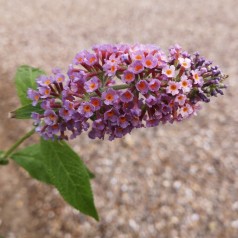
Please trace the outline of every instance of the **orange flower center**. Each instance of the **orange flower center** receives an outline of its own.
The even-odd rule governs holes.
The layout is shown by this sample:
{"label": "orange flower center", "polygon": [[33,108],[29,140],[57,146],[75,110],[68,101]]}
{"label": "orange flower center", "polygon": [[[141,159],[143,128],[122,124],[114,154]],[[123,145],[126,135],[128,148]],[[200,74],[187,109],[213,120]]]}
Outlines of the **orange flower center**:
{"label": "orange flower center", "polygon": [[172,71],[173,70],[170,69],[166,70],[166,74],[169,75],[173,74],[172,73]]}
{"label": "orange flower center", "polygon": [[124,93],[124,96],[128,99],[130,99],[132,96],[128,91]]}
{"label": "orange flower center", "polygon": [[141,88],[141,90],[145,89],[146,86],[144,82],[140,82],[138,86],[140,90]]}
{"label": "orange flower center", "polygon": [[184,63],[183,61],[182,66],[186,67],[188,65],[185,61]]}
{"label": "orange flower center", "polygon": [[51,119],[49,120],[55,120],[56,118],[54,114],[50,114],[49,118]]}
{"label": "orange flower center", "polygon": [[136,55],[135,59],[138,60],[142,60],[142,56],[140,55]]}
{"label": "orange flower center", "polygon": [[63,114],[66,116],[69,114],[68,110],[64,110]]}
{"label": "orange flower center", "polygon": [[89,105],[85,105],[83,108],[85,112],[90,112],[91,111],[91,107]]}
{"label": "orange flower center", "polygon": [[182,86],[186,87],[188,84],[186,81],[183,81],[182,84]]}
{"label": "orange flower center", "polygon": [[92,100],[92,104],[96,107],[99,106],[99,101],[97,100]]}
{"label": "orange flower center", "polygon": [[150,60],[146,60],[146,64],[147,66],[151,66],[152,65],[152,61]]}
{"label": "orange flower center", "polygon": [[89,63],[92,63],[97,60],[96,59],[95,57],[91,57],[89,61],[91,62]]}
{"label": "orange flower center", "polygon": [[112,101],[114,97],[113,96],[112,94],[107,94],[106,97],[107,100]]}
{"label": "orange flower center", "polygon": [[133,78],[133,74],[131,73],[127,73],[125,77],[127,79],[125,80],[131,81]]}
{"label": "orange flower center", "polygon": [[111,67],[111,71],[114,72],[115,72],[116,68],[114,65]]}
{"label": "orange flower center", "polygon": [[90,85],[90,89],[95,89],[96,88],[96,84],[95,83],[91,83]]}
{"label": "orange flower center", "polygon": [[126,122],[126,118],[124,117],[120,117],[120,119],[119,119],[121,123],[122,123]]}
{"label": "orange flower center", "polygon": [[51,127],[54,129],[58,129],[60,127],[56,124]]}
{"label": "orange flower center", "polygon": [[45,90],[45,95],[48,95],[50,92],[50,90],[48,89]]}
{"label": "orange flower center", "polygon": [[196,73],[194,76],[195,80],[198,80],[199,78],[198,74]]}
{"label": "orange flower center", "polygon": [[80,56],[78,59],[78,63],[79,61],[81,63],[83,60],[82,56],[81,58]]}
{"label": "orange flower center", "polygon": [[153,89],[156,89],[157,85],[158,84],[154,83],[149,86]]}
{"label": "orange flower center", "polygon": [[112,111],[110,111],[107,113],[108,117],[112,117],[114,114],[114,112]]}
{"label": "orange flower center", "polygon": [[49,85],[51,82],[49,79],[44,82],[45,85]]}
{"label": "orange flower center", "polygon": [[135,67],[135,71],[138,71],[142,69],[142,66],[140,65],[136,65]]}
{"label": "orange flower center", "polygon": [[177,86],[173,84],[173,85],[170,86],[171,91],[172,90],[176,90],[177,88]]}
{"label": "orange flower center", "polygon": [[63,78],[61,77],[60,76],[57,80],[59,83],[63,81]]}

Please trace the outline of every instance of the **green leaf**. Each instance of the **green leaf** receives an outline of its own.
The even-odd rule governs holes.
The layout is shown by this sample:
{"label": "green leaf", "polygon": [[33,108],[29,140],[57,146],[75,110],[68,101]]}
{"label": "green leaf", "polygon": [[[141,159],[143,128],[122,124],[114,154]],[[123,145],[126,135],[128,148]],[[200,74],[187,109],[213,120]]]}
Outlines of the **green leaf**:
{"label": "green leaf", "polygon": [[42,157],[41,148],[40,144],[35,144],[30,146],[29,146],[11,155],[11,157],[13,160],[27,171],[28,171],[31,176],[36,179],[43,182],[50,184],[52,183],[49,175],[48,174]]}
{"label": "green leaf", "polygon": [[41,142],[41,148],[43,155],[45,165],[53,183],[65,200],[71,205],[75,208],[84,213],[91,216],[97,220],[99,219],[94,203],[93,196],[90,184],[88,172],[85,166],[80,158],[65,142],[51,141],[46,141],[42,139]]}
{"label": "green leaf", "polygon": [[40,107],[40,105],[39,104],[35,106],[32,106],[32,104],[29,104],[24,106],[20,108],[19,108],[14,111],[10,112],[10,116],[11,118],[22,119],[31,119],[31,115],[33,111],[34,112],[41,114],[45,111]]}
{"label": "green leaf", "polygon": [[31,67],[26,65],[21,65],[17,70],[15,77],[15,82],[18,96],[19,96],[21,103],[23,106],[28,104],[31,103],[31,100],[27,98],[27,92],[28,88],[36,89],[37,85],[36,84],[36,78],[46,73],[40,69]]}

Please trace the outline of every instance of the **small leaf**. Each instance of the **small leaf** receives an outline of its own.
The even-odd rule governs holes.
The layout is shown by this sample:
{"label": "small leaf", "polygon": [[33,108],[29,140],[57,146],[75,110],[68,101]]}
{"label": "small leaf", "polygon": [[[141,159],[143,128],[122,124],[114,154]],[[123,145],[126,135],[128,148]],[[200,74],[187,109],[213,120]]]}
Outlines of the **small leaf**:
{"label": "small leaf", "polygon": [[51,180],[48,174],[43,161],[40,144],[34,144],[19,151],[10,156],[13,160],[27,171],[28,171],[30,175],[34,178],[38,180],[46,183],[51,184]]}
{"label": "small leaf", "polygon": [[85,166],[80,158],[65,142],[51,141],[46,141],[42,139],[41,142],[41,149],[43,154],[44,162],[48,172],[51,177],[53,183],[67,202],[75,208],[84,213],[93,217],[97,220],[99,219],[94,203],[93,196],[90,184],[88,172]]}
{"label": "small leaf", "polygon": [[10,112],[10,118],[23,119],[31,119],[31,115],[33,111],[34,112],[41,114],[45,111],[40,107],[40,105],[39,104],[35,106],[32,106],[32,104],[29,104],[24,106],[20,108],[19,108],[14,111]]}
{"label": "small leaf", "polygon": [[26,65],[21,65],[17,70],[15,77],[15,82],[18,96],[19,96],[21,103],[23,106],[28,104],[31,103],[31,100],[27,98],[27,92],[28,88],[36,89],[37,85],[36,84],[36,78],[46,73],[40,69],[31,67]]}

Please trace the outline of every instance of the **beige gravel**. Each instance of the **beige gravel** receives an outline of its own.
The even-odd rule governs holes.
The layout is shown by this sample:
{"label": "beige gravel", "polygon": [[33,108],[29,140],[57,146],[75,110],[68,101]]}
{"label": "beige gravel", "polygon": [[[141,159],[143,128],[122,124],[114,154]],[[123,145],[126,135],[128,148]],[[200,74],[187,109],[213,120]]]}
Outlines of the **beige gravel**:
{"label": "beige gravel", "polygon": [[57,66],[65,70],[76,52],[97,43],[112,43],[127,42],[154,43],[165,49],[176,42],[190,52],[198,50],[221,67],[230,76],[228,81],[229,87],[225,96],[214,98],[210,104],[204,106],[199,115],[179,124],[162,126],[152,129],[139,129],[123,139],[111,142],[105,141],[90,141],[85,134],[71,142],[76,151],[80,153],[87,164],[96,174],[93,184],[96,202],[101,218],[98,223],[74,210],[64,203],[55,189],[39,183],[29,177],[27,173],[14,164],[0,168],[0,234],[7,238],[148,238],[238,238],[238,113],[237,109],[238,91],[238,69],[237,65],[238,53],[238,26],[237,22],[238,10],[236,0],[202,0],[198,1],[180,0],[137,0],[125,1],[93,0],[89,1],[65,0],[38,1],[22,0],[0,0],[0,112],[0,147],[6,149],[20,136],[31,127],[30,122],[21,122],[7,119],[7,113],[19,105],[12,80],[17,66],[27,64],[43,68],[49,73],[51,68]]}

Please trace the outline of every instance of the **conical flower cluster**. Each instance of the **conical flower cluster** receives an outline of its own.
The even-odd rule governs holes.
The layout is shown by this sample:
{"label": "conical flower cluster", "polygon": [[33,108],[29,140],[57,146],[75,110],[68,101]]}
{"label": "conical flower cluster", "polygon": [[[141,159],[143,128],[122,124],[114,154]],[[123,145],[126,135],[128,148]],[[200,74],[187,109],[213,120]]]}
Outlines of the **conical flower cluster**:
{"label": "conical flower cluster", "polygon": [[36,126],[36,130],[46,139],[73,139],[84,131],[88,131],[88,137],[104,139],[106,135],[109,140],[122,137],[136,128],[157,126],[161,123],[180,121],[195,114],[200,107],[199,102],[209,102],[209,97],[223,94],[222,89],[226,87],[222,82],[225,77],[217,66],[212,66],[212,62],[207,60],[198,53],[191,55],[184,51],[177,45],[170,48],[168,56],[158,47],[153,45],[106,44],[94,46],[91,52],[84,50],[78,53],[69,67],[67,75],[62,74],[60,70],[54,69],[51,76],[42,75],[37,80],[37,90],[29,89],[27,94],[34,106],[39,104],[44,111],[44,114],[32,113]]}

